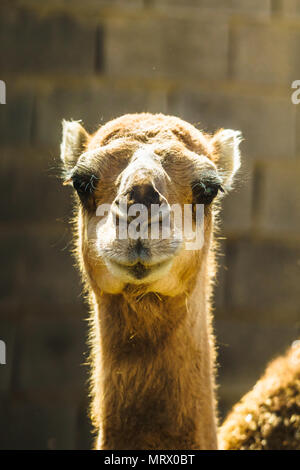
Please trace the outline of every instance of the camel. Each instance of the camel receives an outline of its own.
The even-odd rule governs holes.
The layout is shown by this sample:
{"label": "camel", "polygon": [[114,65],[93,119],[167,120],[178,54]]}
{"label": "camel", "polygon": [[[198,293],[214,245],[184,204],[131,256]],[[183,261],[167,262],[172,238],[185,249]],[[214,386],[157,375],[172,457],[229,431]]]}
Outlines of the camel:
{"label": "camel", "polygon": [[[64,184],[73,186],[75,193],[75,254],[90,304],[91,417],[96,432],[95,449],[120,450],[133,449],[217,449],[217,426],[215,392],[215,353],[211,306],[211,293],[216,270],[216,239],[214,232],[220,199],[231,189],[234,176],[240,165],[240,150],[241,135],[239,131],[221,129],[213,135],[206,134],[177,117],[160,114],[141,113],[124,115],[101,126],[93,135],[89,135],[79,121],[64,121],[61,152],[64,169]],[[156,204],[169,208],[173,205],[191,208],[189,213],[195,227],[195,207],[203,207],[203,226],[201,248],[187,249],[186,233],[179,237],[174,222],[168,237],[156,239],[128,236],[124,238],[116,235],[116,229],[134,219],[125,217],[136,203],[148,208]],[[157,218],[160,236],[164,217]],[[152,213],[146,224],[147,231],[153,221]],[[108,206],[107,213],[97,210]]]}
{"label": "camel", "polygon": [[229,414],[220,429],[220,447],[225,450],[300,450],[300,341],[298,340],[287,350],[286,354],[277,358],[270,363],[264,374],[251,391],[245,395]]}

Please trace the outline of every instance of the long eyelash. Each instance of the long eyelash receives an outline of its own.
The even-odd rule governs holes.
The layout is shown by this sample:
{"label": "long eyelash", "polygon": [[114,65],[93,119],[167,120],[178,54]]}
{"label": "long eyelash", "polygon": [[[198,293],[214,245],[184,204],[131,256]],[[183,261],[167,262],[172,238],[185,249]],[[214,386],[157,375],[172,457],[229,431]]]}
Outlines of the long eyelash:
{"label": "long eyelash", "polygon": [[214,200],[218,193],[220,191],[224,193],[224,189],[219,181],[215,179],[205,179],[202,181],[196,181],[192,182],[191,186],[193,194],[193,201],[197,201],[195,202],[198,203],[209,204]]}
{"label": "long eyelash", "polygon": [[207,187],[206,186],[205,183],[212,184],[215,187],[222,192],[225,193],[225,191],[221,183],[213,181],[208,181],[204,182],[206,183],[200,181],[196,181],[191,184],[191,186],[192,190],[196,189],[199,186],[203,188]]}
{"label": "long eyelash", "polygon": [[[94,174],[90,174],[88,180],[86,176],[82,177],[83,181],[80,182],[81,176],[79,175],[73,175],[71,178],[73,182],[73,185],[74,189],[75,189],[81,193],[88,193],[92,194],[96,187],[94,183],[95,182],[99,180],[99,178]],[[79,181],[80,183],[78,188],[76,188],[76,182]]]}
{"label": "long eyelash", "polygon": [[218,184],[217,186],[219,191],[222,191],[220,192],[225,193],[225,190],[221,184]]}
{"label": "long eyelash", "polygon": [[93,192],[96,188],[94,185],[94,181],[98,181],[99,179],[96,175],[92,174],[91,177],[90,181],[90,185],[92,189]]}
{"label": "long eyelash", "polygon": [[[196,188],[199,187],[203,189],[205,191],[207,186],[205,184],[201,183],[195,183],[190,187],[192,187],[192,191],[195,191]],[[225,191],[221,184],[216,184],[218,185],[214,185],[214,189],[215,188],[219,191],[223,193],[225,193]]]}

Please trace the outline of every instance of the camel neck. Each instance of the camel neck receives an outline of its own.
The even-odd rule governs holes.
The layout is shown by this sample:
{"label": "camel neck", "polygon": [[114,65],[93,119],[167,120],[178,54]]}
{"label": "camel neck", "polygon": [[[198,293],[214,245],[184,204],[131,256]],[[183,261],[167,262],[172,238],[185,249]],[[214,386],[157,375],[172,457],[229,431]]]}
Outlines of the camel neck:
{"label": "camel neck", "polygon": [[193,302],[189,303],[184,295],[172,298],[158,296],[151,292],[139,299],[126,292],[121,295],[103,295],[97,305],[97,334],[100,345],[95,358],[95,375],[101,378],[95,386],[94,415],[98,414],[101,431],[98,446],[103,449],[209,449],[216,448],[216,426],[215,422],[211,359],[206,311],[193,311]]}

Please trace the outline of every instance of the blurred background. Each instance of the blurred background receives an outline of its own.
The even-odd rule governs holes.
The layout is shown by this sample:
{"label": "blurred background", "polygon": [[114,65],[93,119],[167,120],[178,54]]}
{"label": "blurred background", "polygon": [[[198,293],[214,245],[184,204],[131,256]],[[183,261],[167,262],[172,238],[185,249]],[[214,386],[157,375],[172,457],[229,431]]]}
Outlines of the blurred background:
{"label": "blurred background", "polygon": [[1,230],[0,339],[5,341],[7,349],[6,365],[0,365],[0,449],[87,449],[91,447],[90,426],[86,415],[87,399],[85,353],[87,307],[81,296],[80,281],[70,254],[71,231],[68,222],[71,212],[71,190],[62,187],[59,178],[59,148],[62,118],[82,119],[87,129],[92,133],[101,123],[125,113],[147,111],[174,114],[210,132],[222,127],[241,129],[245,139],[242,145],[243,163],[234,191],[225,199],[222,217],[220,266],[215,297],[215,327],[219,356],[219,389],[220,415],[222,419],[230,408],[256,381],[271,358],[285,350],[300,334],[300,106],[291,103],[292,82],[300,78],[300,2],[295,0],[86,0],[0,1],[0,79],[6,82],[6,104],[0,106]]}

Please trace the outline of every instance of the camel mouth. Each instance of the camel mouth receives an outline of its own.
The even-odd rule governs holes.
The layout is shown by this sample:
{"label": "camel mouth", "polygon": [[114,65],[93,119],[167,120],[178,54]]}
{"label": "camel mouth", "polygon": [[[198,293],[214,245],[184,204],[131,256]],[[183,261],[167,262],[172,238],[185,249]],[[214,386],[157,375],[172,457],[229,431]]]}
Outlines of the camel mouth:
{"label": "camel mouth", "polygon": [[163,276],[170,269],[173,259],[172,257],[161,262],[156,263],[151,265],[143,263],[139,261],[134,264],[125,264],[110,260],[107,260],[106,263],[107,267],[115,277],[117,277],[127,282],[132,282],[137,283],[145,281],[149,282]]}
{"label": "camel mouth", "polygon": [[138,279],[142,279],[148,276],[150,269],[146,267],[143,263],[137,262],[136,264],[129,268],[129,272],[136,278]]}

